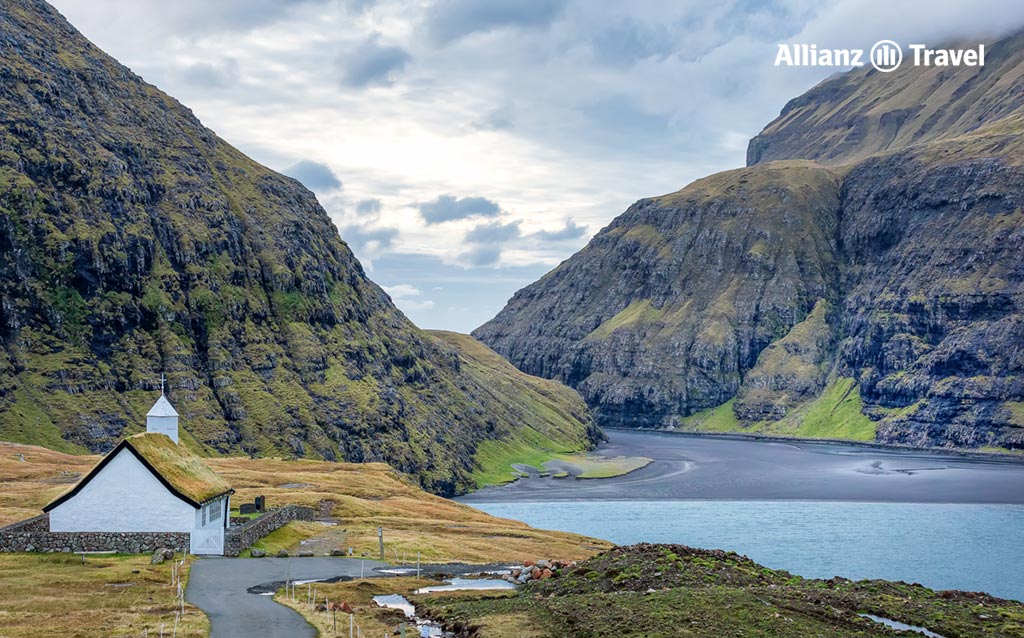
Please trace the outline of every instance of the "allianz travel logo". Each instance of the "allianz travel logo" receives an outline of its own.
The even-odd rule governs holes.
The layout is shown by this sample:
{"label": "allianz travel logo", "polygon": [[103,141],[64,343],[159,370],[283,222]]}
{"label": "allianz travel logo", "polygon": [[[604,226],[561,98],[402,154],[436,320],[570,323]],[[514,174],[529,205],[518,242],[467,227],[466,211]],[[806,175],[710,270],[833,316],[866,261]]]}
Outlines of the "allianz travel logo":
{"label": "allianz travel logo", "polygon": [[[898,69],[904,61],[904,49],[893,40],[880,40],[874,44],[866,55],[864,49],[842,49],[820,48],[815,44],[779,44],[773,66],[804,67],[857,67],[869,63],[880,72],[887,73]],[[907,56],[915,67],[982,67],[985,63],[986,48],[983,43],[974,48],[948,49],[930,48],[922,44],[910,44],[908,48],[912,55]]]}

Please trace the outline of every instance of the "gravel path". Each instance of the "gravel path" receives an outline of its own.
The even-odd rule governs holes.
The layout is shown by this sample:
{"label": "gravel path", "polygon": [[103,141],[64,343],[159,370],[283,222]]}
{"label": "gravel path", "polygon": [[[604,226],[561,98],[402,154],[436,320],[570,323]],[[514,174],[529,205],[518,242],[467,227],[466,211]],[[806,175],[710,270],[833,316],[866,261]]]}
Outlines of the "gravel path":
{"label": "gravel path", "polygon": [[[292,580],[324,579],[342,576],[359,578],[362,559],[321,557],[317,558],[273,558],[253,559],[231,558],[208,558],[196,561],[191,567],[186,596],[187,601],[203,610],[210,618],[212,638],[315,638],[316,632],[298,613],[273,601],[271,596],[248,593],[250,589],[264,585],[262,589],[273,591],[272,583],[285,581],[289,574]],[[382,562],[365,560],[366,576],[377,576],[373,569],[386,566]]]}

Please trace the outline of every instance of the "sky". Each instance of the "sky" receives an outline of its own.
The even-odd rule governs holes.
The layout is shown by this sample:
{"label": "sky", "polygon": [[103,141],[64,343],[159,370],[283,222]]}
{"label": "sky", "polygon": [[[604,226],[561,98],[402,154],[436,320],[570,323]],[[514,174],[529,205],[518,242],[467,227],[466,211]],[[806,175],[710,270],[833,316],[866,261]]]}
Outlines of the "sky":
{"label": "sky", "polygon": [[746,142],[779,113],[785,103],[837,70],[773,66],[778,43],[813,43],[825,48],[869,47],[877,40],[936,43],[952,38],[986,39],[1024,25],[1024,3],[1014,0],[676,0],[175,0],[50,0],[86,37],[144,78],[181,101],[219,135],[261,163],[296,178],[313,191],[369,274],[418,326],[468,332],[495,315],[511,296],[584,246],[589,239],[636,200],[677,190],[701,176],[744,165]]}

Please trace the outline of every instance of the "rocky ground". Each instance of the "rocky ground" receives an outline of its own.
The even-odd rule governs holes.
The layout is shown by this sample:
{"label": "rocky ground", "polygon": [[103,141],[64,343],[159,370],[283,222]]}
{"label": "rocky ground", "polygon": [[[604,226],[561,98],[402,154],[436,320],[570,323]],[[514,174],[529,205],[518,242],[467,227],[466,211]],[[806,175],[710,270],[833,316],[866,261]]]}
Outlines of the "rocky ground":
{"label": "rocky ground", "polygon": [[921,636],[916,632],[899,631],[865,617],[871,615],[930,630],[946,638],[1011,638],[1024,636],[1024,603],[995,598],[982,593],[931,590],[920,585],[886,581],[812,580],[764,567],[736,553],[696,549],[678,545],[640,544],[611,550],[521,587],[517,596],[503,594],[414,599],[426,614],[461,635],[482,638],[516,635],[493,630],[495,618],[515,617],[522,635],[592,638],[617,636],[672,637],[852,637]]}

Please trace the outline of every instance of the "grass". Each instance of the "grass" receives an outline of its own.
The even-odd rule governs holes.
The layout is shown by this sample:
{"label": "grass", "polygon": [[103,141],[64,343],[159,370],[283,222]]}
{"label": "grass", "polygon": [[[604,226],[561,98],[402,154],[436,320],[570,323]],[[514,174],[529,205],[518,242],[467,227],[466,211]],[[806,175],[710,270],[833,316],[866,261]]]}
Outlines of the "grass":
{"label": "grass", "polygon": [[[647,466],[653,460],[645,457],[628,457],[624,456],[608,457],[590,454],[577,454],[575,455],[563,455],[557,458],[557,463],[548,462],[544,465],[560,479],[570,475],[580,479],[588,479],[609,478],[624,475]],[[571,471],[566,471],[562,468],[566,465],[570,466]],[[564,476],[558,476],[564,472]]]}
{"label": "grass", "polygon": [[[296,549],[299,543],[317,533],[331,532],[336,548],[355,547],[355,555],[377,556],[377,526],[384,527],[388,556],[420,553],[423,562],[491,562],[549,558],[580,559],[611,546],[607,542],[574,534],[537,530],[517,521],[496,518],[464,505],[422,491],[413,480],[382,463],[359,464],[304,460],[223,458],[206,460],[209,466],[235,489],[234,502],[250,502],[258,495],[266,495],[268,507],[295,503],[329,511],[340,523],[323,531],[311,524],[293,522],[263,542],[266,549]],[[96,463],[97,456],[73,456],[33,446],[0,442],[0,526],[40,514],[40,508],[65,490]],[[285,484],[307,484],[295,490]]]}
{"label": "grass", "polygon": [[[282,550],[291,551],[297,548],[302,542],[317,535],[323,527],[315,523],[307,522],[293,521],[272,532],[255,543],[251,549],[258,549],[263,551],[268,555],[273,555]],[[251,556],[249,548],[240,555],[244,557]]]}
{"label": "grass", "polygon": [[861,411],[863,406],[855,379],[841,377],[831,382],[816,398],[797,408],[781,420],[772,422],[761,422],[745,425],[738,420],[733,409],[735,398],[713,409],[707,409],[680,420],[678,429],[684,431],[727,433],[752,433],[806,438],[839,439],[858,441],[875,441],[876,424]]}
{"label": "grass", "polygon": [[[171,634],[176,609],[176,589],[171,587],[171,562],[150,566],[149,556],[103,555],[87,555],[84,565],[80,554],[20,554],[0,554],[0,635],[4,638],[34,638],[40,636],[60,636],[64,638],[83,638],[129,636],[137,638],[147,632],[151,636],[158,636],[162,626],[167,637]],[[205,614],[186,603],[177,636],[202,637],[208,635],[209,627]],[[186,561],[185,579],[190,561]]]}
{"label": "grass", "polygon": [[539,469],[548,461],[562,457],[566,452],[574,451],[571,446],[563,445],[533,430],[525,430],[517,438],[510,440],[488,440],[480,443],[474,458],[480,468],[474,474],[478,487],[508,483],[518,478],[519,473],[513,468],[514,464],[531,466]]}
{"label": "grass", "polygon": [[621,311],[612,317],[606,320],[589,334],[586,339],[604,339],[617,329],[638,325],[650,324],[661,318],[665,313],[665,309],[656,309],[651,306],[651,300],[647,299],[634,301]]}
{"label": "grass", "polygon": [[733,409],[735,399],[731,399],[717,407],[703,410],[680,420],[678,429],[685,431],[712,432],[736,432],[742,429]]}
{"label": "grass", "polygon": [[[617,548],[581,563],[559,577],[526,585],[513,594],[497,597],[483,595],[445,596],[417,600],[429,616],[443,620],[448,627],[463,626],[466,635],[493,638],[515,635],[576,636],[590,638],[617,638],[627,635],[649,638],[830,638],[834,636],[872,638],[918,635],[898,632],[858,616],[865,612],[929,629],[945,636],[980,638],[1024,638],[1024,603],[964,592],[936,592],[919,585],[883,581],[815,580],[764,567],[744,557],[717,550],[700,550],[677,545],[640,545]],[[509,618],[515,618],[515,634],[490,631]]]}
{"label": "grass", "polygon": [[[405,620],[401,611],[378,607],[372,598],[378,595],[401,594],[411,598],[412,592],[419,588],[439,584],[438,581],[408,577],[396,577],[384,579],[365,579],[335,583],[317,583],[308,587],[297,587],[295,593],[296,600],[292,600],[283,589],[276,593],[274,600],[294,609],[315,627],[321,636],[349,635],[349,615],[340,611],[335,612],[317,611],[307,603],[315,587],[318,602],[347,602],[353,609],[353,627],[358,628],[363,636],[393,635]],[[408,636],[416,632],[410,627]],[[335,618],[337,622],[337,634],[335,630]]]}
{"label": "grass", "polygon": [[828,385],[817,398],[810,403],[795,434],[802,437],[817,438],[836,438],[860,441],[874,441],[876,433],[876,424],[861,412],[863,406],[856,381],[851,378],[841,378]]}

